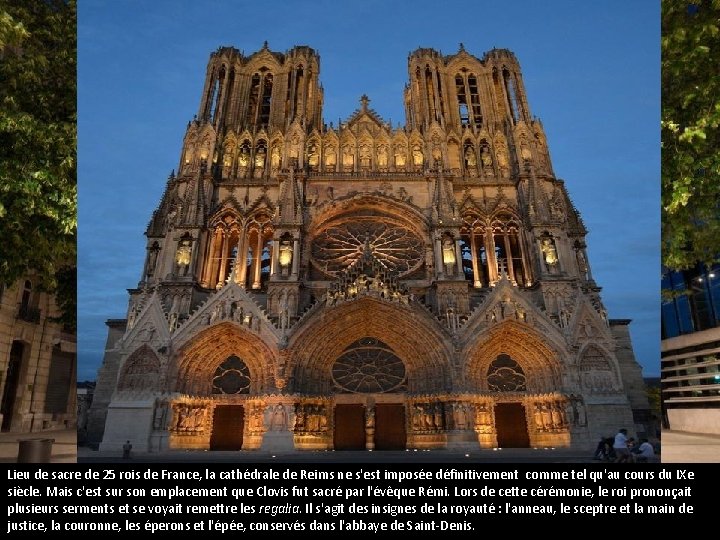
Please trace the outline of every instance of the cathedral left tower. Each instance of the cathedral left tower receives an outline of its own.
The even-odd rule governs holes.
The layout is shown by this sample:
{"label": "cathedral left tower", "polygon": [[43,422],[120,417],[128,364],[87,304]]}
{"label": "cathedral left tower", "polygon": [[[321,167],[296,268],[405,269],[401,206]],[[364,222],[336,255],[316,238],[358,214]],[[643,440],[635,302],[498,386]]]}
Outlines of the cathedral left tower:
{"label": "cathedral left tower", "polygon": [[[131,290],[126,320],[108,320],[109,334],[89,422],[89,438],[112,449],[138,433],[138,422],[149,432],[172,421],[173,411],[168,409],[168,398],[177,388],[178,366],[169,365],[173,352],[170,336],[231,279],[241,289],[256,293],[255,298],[247,295],[226,306],[242,326],[260,329],[260,319],[272,327],[266,311],[269,299],[297,313],[298,261],[288,264],[293,248],[299,252],[301,214],[298,184],[291,180],[282,185],[289,171],[307,167],[306,140],[321,129],[323,90],[319,83],[319,55],[308,46],[298,46],[283,54],[271,51],[265,43],[262,49],[247,57],[233,47],[222,47],[210,55],[198,112],[187,127],[177,169],[170,174],[163,196],[146,229],[146,258],[138,286]],[[269,372],[261,377],[275,387],[264,358],[256,360],[256,372]],[[140,450],[167,445],[167,441],[142,441],[135,447]],[[285,218],[278,215],[285,202]],[[193,423],[200,424],[197,411]],[[256,391],[265,385],[258,381]]]}

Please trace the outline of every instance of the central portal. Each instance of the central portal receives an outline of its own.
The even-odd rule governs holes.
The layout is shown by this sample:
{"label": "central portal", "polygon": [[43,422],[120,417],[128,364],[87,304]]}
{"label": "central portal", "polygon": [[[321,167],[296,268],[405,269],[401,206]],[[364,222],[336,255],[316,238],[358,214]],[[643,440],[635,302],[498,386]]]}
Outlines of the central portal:
{"label": "central portal", "polygon": [[240,405],[219,405],[214,408],[212,435],[210,439],[210,450],[229,450],[233,451],[242,449],[243,440],[244,418],[244,408]]}
{"label": "central portal", "polygon": [[495,406],[495,419],[497,434],[497,441],[498,447],[505,448],[529,448],[530,445],[524,405],[520,403],[500,403]]}

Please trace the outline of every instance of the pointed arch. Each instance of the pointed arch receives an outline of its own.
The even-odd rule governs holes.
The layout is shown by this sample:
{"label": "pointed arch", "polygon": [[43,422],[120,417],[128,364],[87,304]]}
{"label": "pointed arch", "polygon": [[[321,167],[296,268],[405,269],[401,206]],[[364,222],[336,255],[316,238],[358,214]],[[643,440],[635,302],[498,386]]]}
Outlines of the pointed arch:
{"label": "pointed arch", "polygon": [[363,243],[368,240],[372,249],[388,268],[407,277],[423,274],[425,259],[425,246],[430,243],[427,234],[426,218],[417,208],[407,203],[381,194],[370,194],[351,199],[347,205],[326,206],[315,218],[316,225],[306,235],[306,250],[313,275],[320,280],[332,277],[361,257]]}
{"label": "pointed arch", "polygon": [[593,343],[587,345],[582,351],[579,356],[578,366],[581,385],[586,392],[593,394],[604,394],[613,393],[619,390],[619,375],[609,354],[605,351],[597,344]]}
{"label": "pointed arch", "polygon": [[502,355],[507,355],[517,364],[526,378],[526,391],[536,393],[545,393],[554,391],[562,386],[562,366],[559,352],[551,348],[550,342],[531,327],[512,320],[506,320],[491,328],[469,347],[466,357],[465,368],[465,376],[473,390],[481,392],[491,392],[488,377],[494,362]]}
{"label": "pointed arch", "polygon": [[131,354],[124,362],[118,378],[117,389],[119,391],[127,390],[136,391],[153,391],[160,390],[161,368],[161,364],[159,359],[155,353],[147,344],[143,344]]}
{"label": "pointed arch", "polygon": [[[198,396],[208,396],[213,394],[213,386],[225,362],[233,356],[237,357],[247,369],[247,376],[249,380],[248,391],[240,393],[257,394],[268,391],[272,386],[273,376],[277,358],[277,352],[273,350],[258,337],[232,322],[225,322],[210,327],[196,335],[193,339],[182,346],[175,358],[175,374],[174,391]],[[234,363],[230,368],[243,372],[241,364]]]}
{"label": "pointed arch", "polygon": [[319,316],[308,320],[298,328],[289,345],[290,351],[297,360],[294,371],[294,391],[305,393],[328,393],[333,389],[332,366],[357,341],[366,338],[374,338],[384,343],[403,364],[407,372],[408,390],[412,392],[436,392],[444,389],[451,379],[451,352],[445,347],[446,340],[428,312],[418,305],[403,305],[366,297],[330,308],[325,308],[327,316]]}

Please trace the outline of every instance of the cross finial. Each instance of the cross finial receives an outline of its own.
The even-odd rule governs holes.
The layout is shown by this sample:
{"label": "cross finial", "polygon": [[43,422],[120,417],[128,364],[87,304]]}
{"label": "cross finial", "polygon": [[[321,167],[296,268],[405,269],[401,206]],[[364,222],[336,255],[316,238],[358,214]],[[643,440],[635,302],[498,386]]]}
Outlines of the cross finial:
{"label": "cross finial", "polygon": [[360,99],[362,111],[366,111],[368,107],[368,104],[370,100],[366,94],[363,94]]}

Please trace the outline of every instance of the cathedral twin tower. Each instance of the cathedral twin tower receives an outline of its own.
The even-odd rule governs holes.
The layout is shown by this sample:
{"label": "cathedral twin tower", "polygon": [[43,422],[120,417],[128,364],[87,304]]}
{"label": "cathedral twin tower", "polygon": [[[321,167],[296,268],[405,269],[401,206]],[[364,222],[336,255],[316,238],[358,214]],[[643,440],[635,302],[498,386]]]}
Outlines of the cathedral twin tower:
{"label": "cathedral twin tower", "polygon": [[188,124],[177,172],[172,174],[147,229],[147,257],[138,287],[131,290],[127,319],[108,321],[110,332],[89,421],[89,437],[114,450],[131,438],[138,449],[368,449],[587,446],[601,434],[612,434],[621,423],[643,434],[650,414],[640,372],[630,345],[627,320],[609,320],[587,260],[584,225],[561,180],[554,175],[542,124],[530,114],[518,62],[510,51],[494,49],[478,59],[463,49],[448,57],[432,49],[418,49],[407,58],[410,80],[404,91],[405,127],[394,127],[371,109],[365,95],[353,115],[335,125],[323,122],[318,53],[303,45],[281,54],[265,47],[248,57],[232,47],[211,53],[198,115]]}

